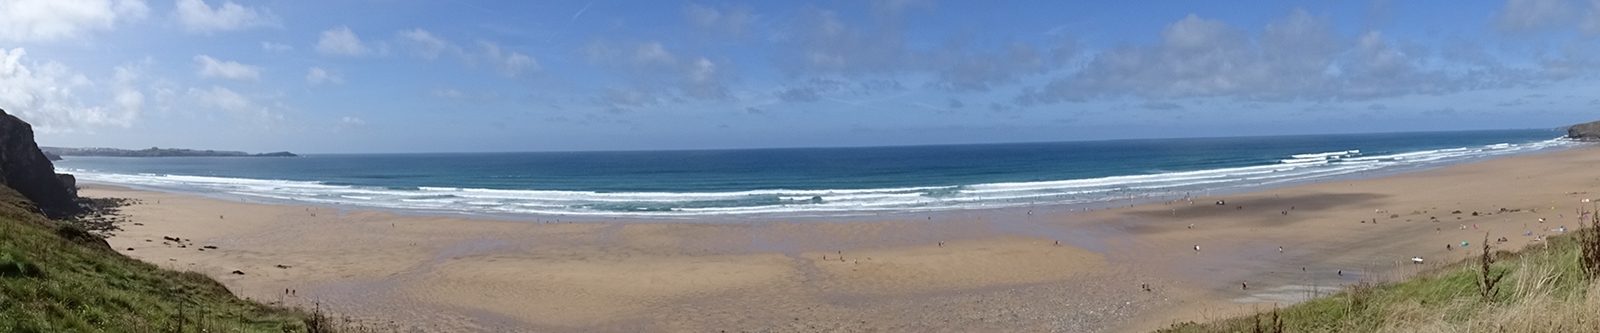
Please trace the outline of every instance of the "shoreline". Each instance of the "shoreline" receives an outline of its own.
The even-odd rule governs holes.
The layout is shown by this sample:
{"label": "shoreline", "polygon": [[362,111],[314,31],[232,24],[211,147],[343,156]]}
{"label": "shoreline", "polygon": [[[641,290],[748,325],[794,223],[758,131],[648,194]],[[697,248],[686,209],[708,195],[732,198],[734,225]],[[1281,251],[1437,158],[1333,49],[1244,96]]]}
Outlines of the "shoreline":
{"label": "shoreline", "polygon": [[[288,303],[321,300],[335,311],[378,323],[414,319],[416,326],[442,330],[599,330],[698,331],[722,329],[812,330],[820,329],[1141,331],[1177,322],[1237,314],[1262,304],[1236,301],[1292,301],[1301,286],[1335,286],[1368,279],[1393,279],[1420,267],[1394,264],[1417,254],[1429,258],[1429,266],[1458,259],[1465,251],[1445,251],[1442,245],[1467,237],[1475,245],[1485,231],[1512,239],[1502,247],[1517,248],[1529,243],[1519,227],[1535,216],[1557,221],[1594,187],[1600,173],[1580,166],[1600,159],[1600,148],[1585,146],[1553,152],[1495,158],[1376,178],[1332,181],[1208,197],[1225,198],[1230,204],[1155,202],[1088,212],[953,211],[927,218],[883,218],[827,223],[781,221],[741,224],[703,224],[662,221],[539,223],[442,216],[415,216],[359,209],[232,202],[204,197],[94,185],[84,188],[87,196],[135,197],[145,202],[123,210],[134,221],[109,241],[125,254],[166,267],[198,271],[217,278],[242,296],[271,301],[285,289],[308,292],[283,300]],[[213,250],[170,247],[153,240],[170,235],[218,246]],[[1452,210],[1491,212],[1469,218]],[[1524,211],[1499,213],[1492,205]]]}
{"label": "shoreline", "polygon": [[[888,219],[905,220],[950,214],[997,213],[1036,210],[1067,213],[1086,212],[1189,199],[1220,197],[1332,182],[1375,179],[1497,159],[1559,152],[1571,149],[1580,149],[1586,145],[1579,144],[1499,155],[1479,156],[1438,164],[1403,166],[1392,169],[1366,171],[1265,184],[1245,184],[1213,189],[1201,189],[1197,195],[1194,191],[1149,193],[1088,202],[1073,203],[1044,201],[1025,204],[1012,204],[994,207],[949,207],[884,211],[838,211],[836,216],[828,212],[818,212],[796,215],[800,211],[785,213],[739,213],[696,215],[609,215],[603,213],[574,215],[542,213],[500,213],[434,209],[390,207],[283,199],[237,194],[188,190],[136,184],[124,184],[91,180],[79,180],[83,184],[205,197],[220,200],[270,205],[310,206],[315,207],[380,211],[400,216],[446,217],[479,220],[520,221],[569,221],[582,223],[603,222],[642,223],[754,223],[776,221],[843,222],[864,222]],[[929,185],[934,187],[967,186],[963,185]]]}
{"label": "shoreline", "polygon": [[1551,139],[1512,144],[1505,143],[1395,152],[1381,151],[1362,156],[1358,150],[1284,156],[1313,158],[1257,161],[1258,156],[1222,164],[1199,164],[1188,167],[1120,170],[1064,178],[994,179],[990,182],[908,183],[886,187],[856,187],[848,185],[792,190],[783,185],[699,192],[675,192],[668,190],[539,190],[518,186],[502,189],[491,186],[448,187],[449,181],[425,186],[413,183],[325,182],[284,175],[248,178],[172,175],[122,172],[101,173],[84,170],[123,170],[111,165],[62,166],[67,172],[82,171],[80,181],[131,186],[143,189],[269,204],[353,207],[412,215],[442,215],[476,219],[606,221],[720,223],[753,220],[808,220],[817,221],[901,219],[948,212],[1023,209],[1100,209],[1198,196],[1218,196],[1333,181],[1374,178],[1496,158],[1562,150],[1575,146],[1570,140]]}

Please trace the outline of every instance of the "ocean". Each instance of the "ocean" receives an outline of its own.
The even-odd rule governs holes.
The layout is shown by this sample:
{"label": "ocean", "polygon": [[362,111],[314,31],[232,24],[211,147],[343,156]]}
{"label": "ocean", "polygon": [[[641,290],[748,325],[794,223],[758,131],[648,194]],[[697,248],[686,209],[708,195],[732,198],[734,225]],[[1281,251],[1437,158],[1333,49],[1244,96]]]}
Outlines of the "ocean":
{"label": "ocean", "polygon": [[134,158],[69,156],[55,164],[60,172],[75,174],[81,181],[131,186],[137,188],[274,201],[469,214],[675,218],[718,216],[838,216],[1048,205],[1091,205],[1129,199],[1178,197],[1409,171],[1486,158],[1557,149],[1576,145],[1554,130],[1502,130],[1486,131],[1205,138],[890,147],[659,151],[387,154],[321,154],[290,158],[194,157]]}

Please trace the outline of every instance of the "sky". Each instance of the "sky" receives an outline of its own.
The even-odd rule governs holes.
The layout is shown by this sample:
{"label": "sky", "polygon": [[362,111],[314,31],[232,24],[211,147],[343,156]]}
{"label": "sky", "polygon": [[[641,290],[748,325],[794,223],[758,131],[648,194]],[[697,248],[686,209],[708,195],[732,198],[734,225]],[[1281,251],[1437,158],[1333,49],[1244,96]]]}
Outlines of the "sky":
{"label": "sky", "polygon": [[700,1],[124,0],[0,0],[0,108],[31,122],[42,145],[142,148],[151,146],[310,153],[624,150],[903,145],[1559,127],[1600,116],[1600,0],[1424,1],[944,1],[930,0],[704,2]]}

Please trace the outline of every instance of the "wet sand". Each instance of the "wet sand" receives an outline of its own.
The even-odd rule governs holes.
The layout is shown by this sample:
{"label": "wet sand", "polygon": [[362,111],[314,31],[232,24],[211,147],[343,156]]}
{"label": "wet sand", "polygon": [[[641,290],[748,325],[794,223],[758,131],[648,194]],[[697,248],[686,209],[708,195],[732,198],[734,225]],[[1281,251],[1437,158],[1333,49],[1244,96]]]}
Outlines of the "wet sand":
{"label": "wet sand", "polygon": [[[376,326],[451,331],[1145,331],[1174,323],[1236,315],[1365,280],[1396,279],[1410,272],[1467,257],[1469,251],[1444,247],[1466,240],[1477,250],[1484,236],[1509,238],[1496,249],[1518,249],[1540,236],[1561,225],[1574,229],[1581,199],[1600,197],[1600,149],[1587,147],[1560,152],[1505,158],[1380,178],[1311,184],[1247,193],[1085,212],[1049,207],[938,213],[930,217],[858,218],[834,221],[753,220],[748,223],[618,222],[549,223],[554,219],[503,220],[452,216],[422,216],[324,206],[251,203],[100,185],[85,186],[84,196],[137,198],[143,202],[123,210],[134,221],[109,241],[130,256],[175,269],[197,271],[217,278],[243,297],[297,305],[317,304]],[[1426,265],[1411,265],[1413,255],[1427,258]],[[181,247],[163,236],[190,239]]]}

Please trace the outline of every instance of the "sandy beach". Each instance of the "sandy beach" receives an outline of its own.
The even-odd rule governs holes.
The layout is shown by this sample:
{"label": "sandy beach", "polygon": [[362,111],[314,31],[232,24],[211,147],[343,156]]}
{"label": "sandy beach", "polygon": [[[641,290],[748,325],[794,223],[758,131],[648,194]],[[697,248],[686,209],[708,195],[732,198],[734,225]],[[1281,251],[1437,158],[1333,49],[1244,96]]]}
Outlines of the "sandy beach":
{"label": "sandy beach", "polygon": [[83,196],[135,198],[141,202],[122,209],[133,221],[108,241],[122,253],[168,268],[196,271],[216,278],[240,296],[271,302],[324,308],[374,326],[427,331],[1145,331],[1174,323],[1230,316],[1294,301],[1359,281],[1386,280],[1469,256],[1459,243],[1478,249],[1486,234],[1497,250],[1523,248],[1561,227],[1577,228],[1575,210],[1600,194],[1600,148],[1584,147],[1559,152],[1503,158],[1372,179],[1337,181],[1085,212],[1052,207],[934,213],[927,217],[861,218],[833,221],[756,219],[745,223],[700,223],[680,221],[561,222],[535,217],[519,220],[401,214],[376,210],[310,205],[267,204],[140,190],[101,184],[83,186]]}

